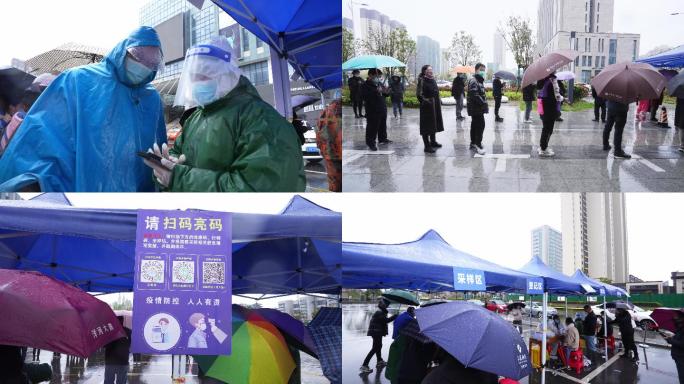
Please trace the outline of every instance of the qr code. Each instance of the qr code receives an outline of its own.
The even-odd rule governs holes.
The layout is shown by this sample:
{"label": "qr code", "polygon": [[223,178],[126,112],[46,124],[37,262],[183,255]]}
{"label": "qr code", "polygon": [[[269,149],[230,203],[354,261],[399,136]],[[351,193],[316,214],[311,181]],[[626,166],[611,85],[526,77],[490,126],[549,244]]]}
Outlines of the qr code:
{"label": "qr code", "polygon": [[142,260],[140,270],[140,281],[146,283],[164,283],[164,264],[165,264],[163,260]]}
{"label": "qr code", "polygon": [[203,280],[202,280],[204,284],[225,284],[225,262],[203,262]]}
{"label": "qr code", "polygon": [[195,267],[195,263],[191,261],[182,261],[174,260],[172,263],[172,282],[177,283],[194,283]]}

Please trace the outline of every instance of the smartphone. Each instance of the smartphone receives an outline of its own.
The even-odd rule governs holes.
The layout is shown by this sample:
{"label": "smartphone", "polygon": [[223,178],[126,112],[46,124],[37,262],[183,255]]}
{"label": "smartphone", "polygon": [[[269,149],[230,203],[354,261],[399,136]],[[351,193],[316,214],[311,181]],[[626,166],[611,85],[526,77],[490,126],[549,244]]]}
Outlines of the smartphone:
{"label": "smartphone", "polygon": [[162,158],[153,153],[147,152],[136,152],[137,156],[138,156],[159,165],[162,165],[161,160]]}

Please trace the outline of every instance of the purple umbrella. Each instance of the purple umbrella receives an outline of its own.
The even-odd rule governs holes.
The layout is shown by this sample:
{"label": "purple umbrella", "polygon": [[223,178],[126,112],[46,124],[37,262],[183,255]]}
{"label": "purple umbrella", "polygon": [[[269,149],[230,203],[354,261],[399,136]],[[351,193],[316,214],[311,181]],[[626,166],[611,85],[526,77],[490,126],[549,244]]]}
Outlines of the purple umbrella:
{"label": "purple umbrella", "polygon": [[32,347],[87,358],[98,349],[115,340],[127,336],[112,310],[106,303],[77,288],[37,272],[0,269],[0,325],[0,344]]}
{"label": "purple umbrella", "polygon": [[639,100],[654,99],[658,99],[663,91],[667,82],[664,76],[655,68],[648,64],[640,63],[623,62],[608,66],[604,69],[591,81],[591,85],[595,88],[598,95],[603,98],[624,103],[630,103]]}
{"label": "purple umbrella", "polygon": [[665,77],[667,81],[669,81],[673,78],[679,74],[680,73],[676,70],[670,69],[659,69],[658,71]]}
{"label": "purple umbrella", "polygon": [[570,50],[559,50],[545,55],[533,62],[525,71],[522,81],[522,86],[523,88],[527,86],[545,78],[549,75],[571,62],[578,56],[578,52]]}
{"label": "purple umbrella", "polygon": [[273,324],[283,335],[288,343],[298,349],[316,358],[318,358],[314,341],[308,329],[302,322],[287,314],[274,309],[262,308],[253,310]]}
{"label": "purple umbrella", "polygon": [[470,303],[456,301],[430,307],[417,309],[416,313],[420,331],[459,361],[465,366],[474,368],[516,380],[528,376],[532,370],[527,346],[518,331],[509,323],[498,315],[480,306]]}

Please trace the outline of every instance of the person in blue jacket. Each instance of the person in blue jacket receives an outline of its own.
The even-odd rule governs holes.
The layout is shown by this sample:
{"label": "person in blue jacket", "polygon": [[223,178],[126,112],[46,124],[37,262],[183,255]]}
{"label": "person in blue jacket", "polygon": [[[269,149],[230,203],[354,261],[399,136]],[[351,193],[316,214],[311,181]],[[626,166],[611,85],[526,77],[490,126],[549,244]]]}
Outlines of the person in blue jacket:
{"label": "person in blue jacket", "polygon": [[155,143],[162,144],[166,141],[166,135],[162,101],[156,90],[150,84],[164,61],[159,38],[154,28],[142,26],[138,28],[112,49],[102,62],[69,70],[59,75],[41,95],[29,111],[20,130],[13,139],[0,160],[0,191],[86,192],[155,191],[151,169],[135,153],[144,151]]}

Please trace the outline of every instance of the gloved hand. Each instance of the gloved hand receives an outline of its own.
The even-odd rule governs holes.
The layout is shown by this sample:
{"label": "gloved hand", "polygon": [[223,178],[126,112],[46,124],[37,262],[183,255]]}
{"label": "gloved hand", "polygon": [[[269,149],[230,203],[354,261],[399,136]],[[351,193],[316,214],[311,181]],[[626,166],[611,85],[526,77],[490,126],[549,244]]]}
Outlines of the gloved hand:
{"label": "gloved hand", "polygon": [[173,168],[178,164],[183,164],[187,158],[183,155],[177,158],[170,155],[167,145],[163,144],[161,150],[155,142],[152,149],[148,149],[148,152],[153,153],[160,157],[161,157],[161,165],[157,163],[145,159],[144,162],[147,166],[153,169],[153,173],[159,184],[165,187],[169,186],[171,180]]}

